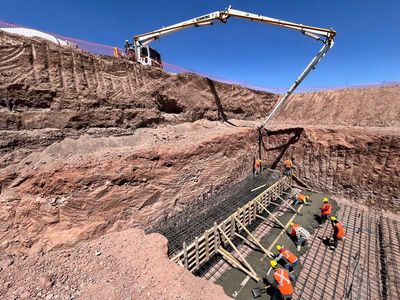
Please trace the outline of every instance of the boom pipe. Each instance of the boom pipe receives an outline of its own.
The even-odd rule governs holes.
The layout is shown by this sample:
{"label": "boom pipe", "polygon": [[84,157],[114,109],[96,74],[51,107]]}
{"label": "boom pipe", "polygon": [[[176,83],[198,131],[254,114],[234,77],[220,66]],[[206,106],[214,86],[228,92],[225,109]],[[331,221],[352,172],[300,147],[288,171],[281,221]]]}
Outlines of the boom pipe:
{"label": "boom pipe", "polygon": [[332,47],[333,47],[334,43],[332,40],[330,43],[325,43],[318,53],[300,75],[289,89],[284,95],[264,121],[261,127],[265,127],[267,123],[272,117],[286,101],[289,97],[300,84],[304,79],[315,67]]}
{"label": "boom pipe", "polygon": [[295,23],[273,18],[237,10],[229,8],[222,11],[218,11],[189,20],[182,22],[150,32],[135,36],[134,39],[135,46],[139,47],[147,45],[153,41],[158,39],[162,36],[180,30],[190,27],[195,27],[207,25],[212,25],[214,20],[218,20],[225,24],[229,17],[236,17],[259,22],[296,30],[303,33],[307,32],[316,35],[320,35],[332,40],[337,33],[332,29],[328,29]]}
{"label": "boom pipe", "polygon": [[220,14],[221,13],[217,11],[212,13],[179,23],[150,32],[134,36],[134,41],[137,46],[143,46],[147,45],[153,41],[158,39],[162,36],[190,27],[197,27],[207,25],[213,25],[212,20],[221,20]]}
{"label": "boom pipe", "polygon": [[228,9],[220,14],[224,15],[236,17],[269,24],[276,26],[283,27],[296,30],[303,32],[307,32],[319,35],[324,36],[332,40],[337,33],[332,29],[328,29],[322,28],[290,22],[284,20],[272,18],[264,16],[233,9]]}

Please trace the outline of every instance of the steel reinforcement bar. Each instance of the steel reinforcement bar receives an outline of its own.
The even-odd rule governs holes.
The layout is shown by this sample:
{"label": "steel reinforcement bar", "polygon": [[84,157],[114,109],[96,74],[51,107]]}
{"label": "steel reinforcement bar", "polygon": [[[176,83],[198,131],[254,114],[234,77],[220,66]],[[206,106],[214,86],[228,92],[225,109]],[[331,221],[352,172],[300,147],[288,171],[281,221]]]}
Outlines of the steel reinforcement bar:
{"label": "steel reinforcement bar", "polygon": [[[269,205],[286,206],[292,208],[289,203],[290,200],[283,201],[282,194],[291,187],[291,178],[284,176],[270,187],[236,211],[219,224],[215,223],[213,227],[205,230],[203,235],[196,237],[194,241],[190,244],[183,243],[182,250],[171,259],[172,260],[192,272],[198,270],[200,266],[210,260],[212,256],[218,253],[220,254],[233,265],[244,272],[258,282],[259,278],[254,270],[238,250],[232,241],[233,238],[239,238],[251,243],[258,247],[267,255],[271,257],[272,253],[263,247],[259,240],[256,239],[246,227],[250,225],[257,219],[266,219],[259,214],[264,211],[282,228],[285,226],[277,220],[268,209]],[[236,257],[224,248],[226,245],[236,253]],[[242,235],[241,232],[246,232],[247,238]],[[277,199],[282,201],[278,204]]]}

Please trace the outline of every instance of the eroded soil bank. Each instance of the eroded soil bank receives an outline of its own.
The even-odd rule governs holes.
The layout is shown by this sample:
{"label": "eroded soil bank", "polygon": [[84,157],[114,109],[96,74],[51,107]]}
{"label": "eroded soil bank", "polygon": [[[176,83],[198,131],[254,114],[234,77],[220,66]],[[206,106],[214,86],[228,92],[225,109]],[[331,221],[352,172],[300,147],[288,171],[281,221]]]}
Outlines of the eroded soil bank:
{"label": "eroded soil bank", "polygon": [[395,212],[400,210],[400,166],[399,162],[400,152],[400,133],[399,128],[367,128],[334,126],[311,126],[295,127],[275,126],[264,132],[262,148],[263,157],[272,168],[279,167],[283,159],[291,156],[294,160],[296,175],[316,189],[321,190],[333,195],[351,199],[357,202],[375,206],[379,208]]}

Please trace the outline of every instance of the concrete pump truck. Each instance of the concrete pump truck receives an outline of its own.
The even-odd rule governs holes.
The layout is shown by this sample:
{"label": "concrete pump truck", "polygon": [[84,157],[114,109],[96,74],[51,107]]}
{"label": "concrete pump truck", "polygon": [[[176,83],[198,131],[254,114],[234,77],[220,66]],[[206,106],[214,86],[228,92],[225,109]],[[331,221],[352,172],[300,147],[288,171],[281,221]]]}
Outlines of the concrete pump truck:
{"label": "concrete pump truck", "polygon": [[274,114],[310,72],[312,71],[329,50],[333,47],[336,31],[331,28],[329,29],[300,24],[277,19],[233,9],[230,6],[224,10],[218,11],[182,22],[146,33],[134,36],[132,44],[126,41],[125,46],[125,56],[143,65],[147,65],[162,68],[162,63],[160,54],[155,50],[147,45],[165,35],[190,27],[197,27],[211,25],[215,23],[227,23],[228,19],[232,17],[240,18],[286,28],[298,31],[304,35],[322,43],[322,47],[285,94],[278,102],[274,108],[264,121],[261,127],[264,127]]}

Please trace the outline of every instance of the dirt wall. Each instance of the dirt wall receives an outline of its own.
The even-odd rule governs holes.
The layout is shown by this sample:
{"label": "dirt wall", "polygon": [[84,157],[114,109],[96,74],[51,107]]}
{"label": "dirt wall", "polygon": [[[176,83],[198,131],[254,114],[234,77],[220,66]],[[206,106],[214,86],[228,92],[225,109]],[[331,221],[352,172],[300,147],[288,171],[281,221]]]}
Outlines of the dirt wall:
{"label": "dirt wall", "polygon": [[139,128],[164,123],[172,124],[203,119],[215,120],[250,118],[260,117],[268,111],[277,99],[276,95],[254,91],[242,87],[220,83],[192,74],[173,75],[156,68],[145,67],[127,60],[96,56],[80,50],[62,47],[43,40],[26,38],[10,35],[0,30],[0,130],[40,129],[45,128],[65,128],[82,129],[92,127]]}
{"label": "dirt wall", "polygon": [[180,211],[195,202],[203,199],[251,174],[256,148],[257,134],[253,128],[237,127],[203,120],[194,123],[171,126],[160,126],[156,129],[138,129],[133,136],[95,138],[83,136],[77,139],[66,139],[27,156],[23,160],[0,171],[1,192],[0,197],[0,250],[11,249],[28,250],[32,248],[36,250],[54,248],[63,245],[71,245],[79,241],[99,236],[108,230],[137,226],[144,228]]}
{"label": "dirt wall", "polygon": [[317,190],[327,191],[329,194],[341,196],[381,208],[396,211],[400,211],[400,166],[399,162],[400,152],[400,137],[398,129],[382,128],[370,128],[366,129],[341,127],[329,128],[316,127],[276,127],[265,133],[263,139],[263,151],[264,159],[274,168],[282,168],[282,161],[288,157],[293,157],[296,173],[299,177]]}
{"label": "dirt wall", "polygon": [[324,126],[328,125],[335,126],[382,127],[400,127],[400,85],[383,85],[375,87],[332,90],[309,93],[293,94],[288,101],[282,108],[279,114],[273,121],[274,124],[307,125],[315,125]]}

